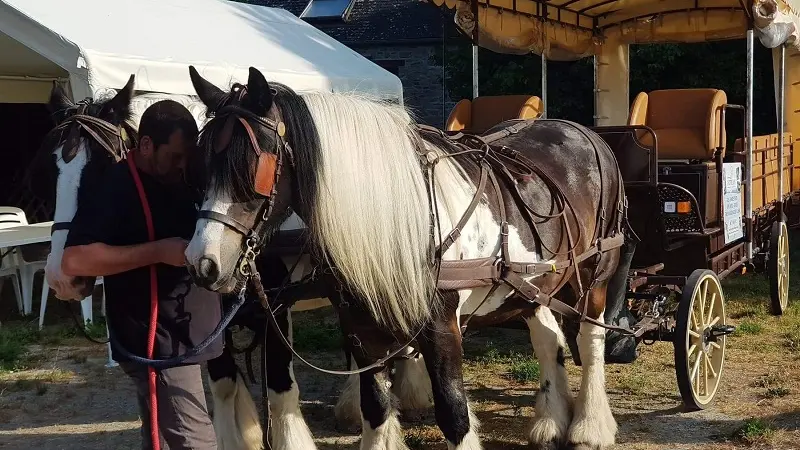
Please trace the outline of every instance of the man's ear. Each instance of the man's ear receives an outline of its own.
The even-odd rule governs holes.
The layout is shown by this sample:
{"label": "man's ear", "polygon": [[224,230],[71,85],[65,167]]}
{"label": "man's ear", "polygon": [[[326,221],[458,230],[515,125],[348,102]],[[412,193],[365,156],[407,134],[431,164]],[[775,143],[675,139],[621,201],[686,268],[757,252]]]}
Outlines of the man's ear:
{"label": "man's ear", "polygon": [[152,154],[155,150],[154,144],[150,136],[144,135],[145,136],[140,136],[139,141],[138,150],[144,154]]}

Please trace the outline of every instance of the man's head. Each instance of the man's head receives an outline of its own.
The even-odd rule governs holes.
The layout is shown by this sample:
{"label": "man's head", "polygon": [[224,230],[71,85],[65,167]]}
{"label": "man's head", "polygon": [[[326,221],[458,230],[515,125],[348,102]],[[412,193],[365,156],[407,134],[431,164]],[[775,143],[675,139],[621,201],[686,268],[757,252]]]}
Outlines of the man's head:
{"label": "man's head", "polygon": [[195,148],[198,135],[198,128],[195,120],[187,108],[179,103],[172,100],[162,100],[153,104],[145,110],[141,118],[138,131],[140,136],[139,146],[142,168],[161,181],[167,183],[175,183],[181,181],[185,170],[189,153]]}

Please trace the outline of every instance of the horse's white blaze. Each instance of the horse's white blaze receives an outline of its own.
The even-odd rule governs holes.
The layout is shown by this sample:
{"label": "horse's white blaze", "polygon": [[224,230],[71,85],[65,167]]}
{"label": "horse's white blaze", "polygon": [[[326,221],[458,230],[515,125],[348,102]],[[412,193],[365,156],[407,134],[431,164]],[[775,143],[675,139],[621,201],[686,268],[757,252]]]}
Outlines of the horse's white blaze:
{"label": "horse's white blaze", "polygon": [[[605,388],[604,359],[604,351],[605,329],[586,322],[582,322],[577,340],[582,363],[582,376],[580,392],[577,398],[574,417],[568,433],[570,442],[587,444],[593,447],[605,448],[614,444],[617,430],[617,425],[610,408]],[[603,315],[601,314],[598,320],[603,321]]]}
{"label": "horse's white blaze", "polygon": [[404,441],[404,436],[396,411],[391,410],[386,421],[375,429],[371,428],[370,423],[362,418],[362,438],[360,446],[360,450],[409,450]]}
{"label": "horse's white blaze", "polygon": [[[196,221],[195,232],[185,251],[187,262],[197,268],[200,260],[204,257],[212,259],[218,265],[223,277],[226,273],[222,265],[224,263],[222,259],[222,245],[224,233],[226,228],[224,224],[216,221],[201,218]],[[202,210],[209,210],[224,215],[226,215],[233,204],[226,193],[222,192],[218,192],[212,188],[207,194],[201,207]]]}
{"label": "horse's white blaze", "polygon": [[532,318],[526,320],[529,328],[531,341],[538,361],[541,367],[540,388],[535,405],[535,417],[531,422],[527,434],[529,441],[535,444],[543,445],[553,442],[560,442],[564,439],[569,428],[572,412],[572,400],[567,373],[565,367],[557,363],[558,349],[566,347],[565,339],[555,318],[548,308],[540,307]]}
{"label": "horse's white blaze", "polygon": [[[66,163],[61,157],[62,146],[57,147],[53,152],[57,159],[56,165],[58,170],[56,186],[56,206],[54,216],[54,222],[69,222],[73,220],[78,207],[78,192],[83,171],[90,159],[90,155],[86,145],[86,141],[82,138],[79,143],[79,148],[74,158]],[[64,275],[61,269],[62,258],[68,233],[68,230],[59,230],[52,234],[51,247],[45,268],[45,276],[50,288],[55,291],[57,298],[64,300],[79,300],[83,298],[72,283],[75,278]]]}

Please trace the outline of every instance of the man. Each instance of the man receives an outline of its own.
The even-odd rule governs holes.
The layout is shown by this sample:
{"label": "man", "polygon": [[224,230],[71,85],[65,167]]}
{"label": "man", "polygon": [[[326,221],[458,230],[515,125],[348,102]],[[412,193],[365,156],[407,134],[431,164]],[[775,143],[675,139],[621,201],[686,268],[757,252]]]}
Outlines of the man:
{"label": "man", "polygon": [[[131,152],[150,207],[156,240],[149,243],[143,207],[128,163],[123,161],[109,168],[99,191],[90,204],[80,205],[66,243],[62,263],[63,274],[74,276],[103,276],[107,301],[107,317],[112,336],[112,355],[135,384],[142,423],[143,448],[151,448],[148,380],[148,368],[125,358],[118,346],[136,355],[146,357],[150,311],[150,265],[156,265],[159,306],[154,358],[162,359],[180,355],[206,338],[221,320],[221,308],[218,295],[192,285],[185,263],[184,251],[194,231],[196,210],[190,190],[183,180],[189,152],[194,151],[198,134],[197,124],[188,110],[177,102],[165,100],[151,105],[142,116],[139,128],[140,140],[138,148]],[[206,404],[199,363],[221,355],[223,341],[219,338],[199,355],[187,361],[185,365],[159,371],[157,385],[158,418],[163,447],[173,449],[216,449],[216,439]]]}

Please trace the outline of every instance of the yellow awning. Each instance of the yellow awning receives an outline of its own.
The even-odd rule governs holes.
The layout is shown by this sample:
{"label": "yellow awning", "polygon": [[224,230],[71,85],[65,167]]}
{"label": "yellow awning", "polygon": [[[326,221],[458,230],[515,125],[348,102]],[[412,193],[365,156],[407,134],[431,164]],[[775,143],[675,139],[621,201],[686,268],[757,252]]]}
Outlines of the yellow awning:
{"label": "yellow awning", "polygon": [[[752,0],[550,0],[545,2],[532,0],[477,0],[477,6],[469,0],[423,0],[455,10],[455,21],[462,30],[472,35],[475,21],[473,7],[477,9],[479,37],[478,45],[497,52],[519,54],[530,53],[543,54],[552,60],[572,60],[595,54],[599,45],[609,39],[620,43],[697,42],[741,38],[745,35],[752,11],[756,11],[756,26],[761,29],[775,23],[769,30],[786,32],[786,27],[792,27],[788,41],[799,46],[798,31],[800,27],[800,0],[756,0],[754,9]],[[778,9],[778,14],[770,14],[770,7]]]}

